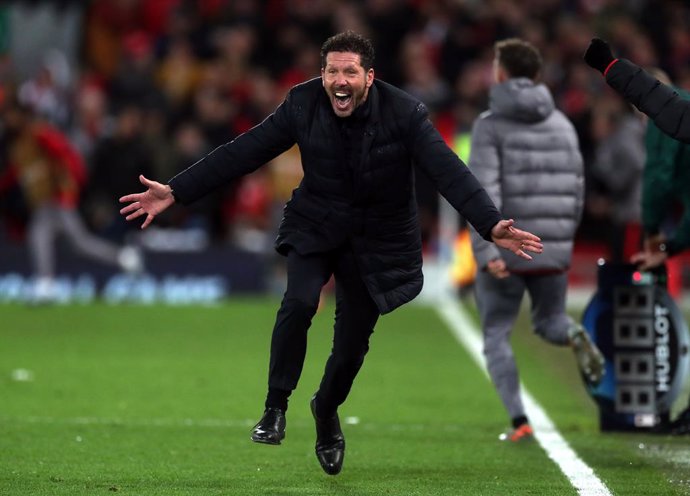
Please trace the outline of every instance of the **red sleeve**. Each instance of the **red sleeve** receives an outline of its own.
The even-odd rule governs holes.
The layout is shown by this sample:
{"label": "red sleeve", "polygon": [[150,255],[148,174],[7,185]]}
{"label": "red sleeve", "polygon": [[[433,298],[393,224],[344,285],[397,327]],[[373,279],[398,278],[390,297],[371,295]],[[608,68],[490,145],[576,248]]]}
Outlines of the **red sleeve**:
{"label": "red sleeve", "polygon": [[0,193],[1,193],[9,189],[17,183],[17,178],[16,169],[10,165],[3,170],[0,174]]}
{"label": "red sleeve", "polygon": [[82,158],[62,133],[55,129],[48,126],[42,126],[36,132],[36,138],[40,146],[44,149],[48,156],[55,159],[67,169],[79,186],[83,186],[86,181],[86,168]]}

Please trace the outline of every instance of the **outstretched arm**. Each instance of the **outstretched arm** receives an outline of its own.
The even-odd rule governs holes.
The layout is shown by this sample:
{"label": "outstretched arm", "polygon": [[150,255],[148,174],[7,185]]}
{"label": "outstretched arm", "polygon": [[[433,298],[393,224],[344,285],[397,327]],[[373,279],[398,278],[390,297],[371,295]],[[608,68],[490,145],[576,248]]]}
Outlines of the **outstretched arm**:
{"label": "outstretched arm", "polygon": [[615,58],[608,43],[598,38],[593,38],[584,55],[584,59],[587,64],[601,72],[605,77],[608,84],[630,103],[634,105],[642,112],[649,116],[662,131],[672,137],[685,143],[690,143],[690,101],[685,100],[670,86],[662,83],[646,71],[628,60]]}
{"label": "outstretched arm", "polygon": [[513,227],[514,221],[513,219],[499,221],[491,230],[491,236],[495,244],[500,247],[506,249],[527,260],[533,259],[526,251],[540,254],[543,250],[543,246],[539,237],[531,233]]}
{"label": "outstretched arm", "polygon": [[455,209],[468,220],[479,234],[486,239],[494,242],[497,246],[511,251],[517,255],[528,260],[532,258],[526,251],[541,253],[543,249],[540,238],[531,233],[513,227],[514,220],[502,220],[500,213],[489,195],[476,178],[445,143],[439,132],[435,129],[429,120],[425,107],[421,103],[416,110],[417,126],[411,127],[414,131],[411,135],[413,156],[417,164],[436,185],[438,190]]}
{"label": "outstretched arm", "polygon": [[130,221],[145,215],[147,215],[140,229],[145,229],[154,219],[157,215],[161,213],[175,202],[171,187],[167,185],[154,181],[148,179],[140,174],[139,179],[142,184],[147,187],[147,190],[141,193],[137,193],[126,195],[120,198],[120,203],[130,203],[121,209],[120,213],[126,216],[126,220]]}

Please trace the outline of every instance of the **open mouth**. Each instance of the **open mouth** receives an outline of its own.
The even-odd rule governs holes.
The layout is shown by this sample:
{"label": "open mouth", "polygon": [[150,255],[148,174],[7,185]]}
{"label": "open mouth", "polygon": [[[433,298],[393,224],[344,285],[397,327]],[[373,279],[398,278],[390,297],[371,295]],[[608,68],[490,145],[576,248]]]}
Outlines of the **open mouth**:
{"label": "open mouth", "polygon": [[334,92],[334,97],[336,107],[340,110],[346,110],[349,105],[352,99],[352,95],[349,93],[340,91]]}

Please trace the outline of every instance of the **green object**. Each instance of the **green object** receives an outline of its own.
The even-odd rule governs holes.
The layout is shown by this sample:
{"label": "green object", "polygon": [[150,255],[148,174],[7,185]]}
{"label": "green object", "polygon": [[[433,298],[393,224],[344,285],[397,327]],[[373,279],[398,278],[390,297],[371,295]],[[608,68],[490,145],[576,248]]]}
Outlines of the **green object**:
{"label": "green object", "polygon": [[[508,446],[497,438],[509,423],[492,386],[431,308],[411,304],[381,318],[371,342],[371,349],[351,394],[339,412],[348,446],[343,473],[331,478],[323,473],[314,454],[315,433],[308,402],[318,385],[331,344],[333,307],[329,304],[316,315],[309,337],[309,349],[301,382],[289,403],[286,438],[281,446],[258,445],[249,440],[250,430],[263,411],[271,328],[279,302],[267,299],[235,299],[218,307],[109,306],[105,305],[34,307],[0,305],[0,494],[7,495],[300,495],[577,495],[576,491],[536,442]],[[599,434],[595,406],[584,390],[570,350],[546,345],[529,332],[526,318],[521,318],[513,338],[523,381],[552,418],[560,432],[616,495],[676,495],[687,489],[688,459],[687,438],[666,438],[634,434]]]}
{"label": "green object", "polygon": [[[650,120],[648,124],[645,139],[645,144],[647,155],[643,174],[642,191],[642,220],[644,228],[647,233],[655,233],[659,232],[664,221],[672,211],[673,203],[681,203],[683,210],[682,217],[666,244],[667,251],[671,255],[690,247],[690,177],[690,145],[684,144],[665,134]],[[689,94],[680,90],[676,90],[686,99],[690,98]]]}
{"label": "green object", "polygon": [[470,153],[471,149],[471,133],[467,132],[459,133],[454,136],[453,150],[460,159],[466,164],[469,162]]}
{"label": "green object", "polygon": [[0,7],[0,55],[4,55],[8,53],[10,46],[10,38],[9,7]]}

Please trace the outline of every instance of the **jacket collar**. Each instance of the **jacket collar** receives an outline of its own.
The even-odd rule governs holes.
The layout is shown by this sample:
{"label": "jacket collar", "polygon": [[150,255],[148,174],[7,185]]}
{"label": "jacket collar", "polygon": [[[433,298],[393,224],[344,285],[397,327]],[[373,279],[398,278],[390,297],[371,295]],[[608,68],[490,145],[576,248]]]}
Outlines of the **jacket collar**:
{"label": "jacket collar", "polygon": [[369,106],[369,116],[368,123],[373,124],[379,122],[380,118],[380,100],[379,93],[377,85],[377,80],[374,80],[374,82],[370,88],[369,91],[366,104]]}

